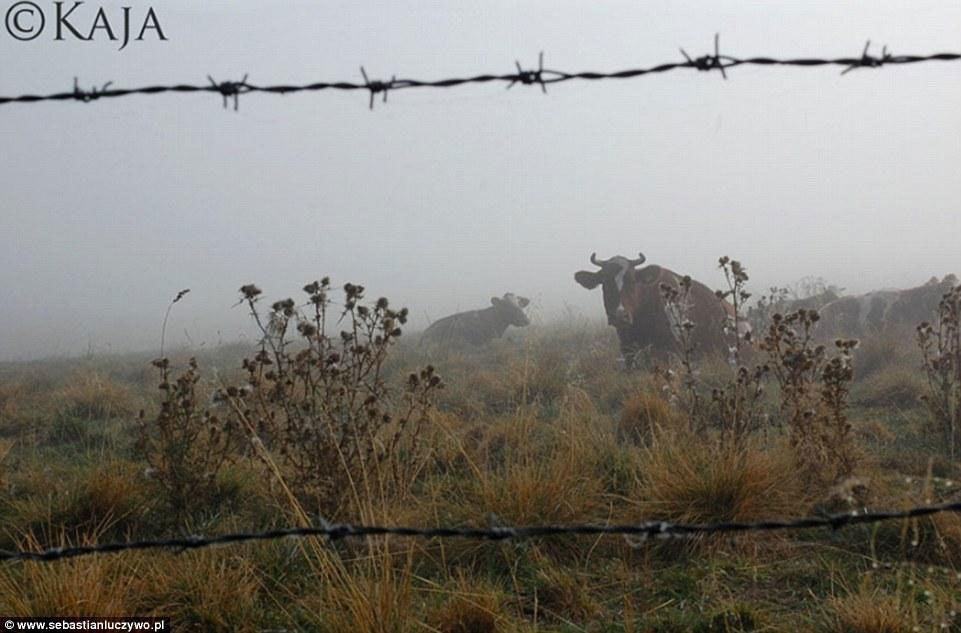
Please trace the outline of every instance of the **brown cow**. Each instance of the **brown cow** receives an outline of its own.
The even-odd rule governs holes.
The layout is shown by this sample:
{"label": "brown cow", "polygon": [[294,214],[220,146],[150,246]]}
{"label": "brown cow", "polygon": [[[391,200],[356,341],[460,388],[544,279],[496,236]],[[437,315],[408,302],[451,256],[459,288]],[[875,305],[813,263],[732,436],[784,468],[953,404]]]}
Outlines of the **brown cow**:
{"label": "brown cow", "polygon": [[[658,265],[635,269],[646,260],[642,253],[637,260],[616,256],[606,260],[599,260],[592,253],[590,261],[601,269],[594,272],[580,271],[575,274],[576,282],[590,290],[601,284],[608,324],[616,328],[626,363],[630,368],[641,351],[647,349],[656,354],[680,351],[677,324],[662,293],[662,284],[679,290],[682,276]],[[714,291],[692,279],[685,318],[693,323],[692,340],[696,354],[727,352],[728,342],[724,334],[724,326],[734,314],[733,307],[727,302],[718,299]]]}
{"label": "brown cow", "polygon": [[858,337],[883,331],[896,332],[910,332],[924,321],[932,321],[943,295],[958,283],[957,276],[949,274],[939,281],[935,276],[922,286],[903,290],[880,290],[857,296],[842,297],[825,305],[820,311],[819,336],[828,337]]}

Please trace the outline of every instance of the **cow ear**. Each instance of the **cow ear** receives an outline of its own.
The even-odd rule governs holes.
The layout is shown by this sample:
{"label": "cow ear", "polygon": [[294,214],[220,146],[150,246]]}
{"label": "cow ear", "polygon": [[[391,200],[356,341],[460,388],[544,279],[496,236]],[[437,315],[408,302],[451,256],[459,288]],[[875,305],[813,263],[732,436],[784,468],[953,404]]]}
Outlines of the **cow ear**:
{"label": "cow ear", "polygon": [[591,290],[597,287],[602,281],[600,274],[595,272],[583,271],[578,271],[574,276],[576,282],[585,288]]}

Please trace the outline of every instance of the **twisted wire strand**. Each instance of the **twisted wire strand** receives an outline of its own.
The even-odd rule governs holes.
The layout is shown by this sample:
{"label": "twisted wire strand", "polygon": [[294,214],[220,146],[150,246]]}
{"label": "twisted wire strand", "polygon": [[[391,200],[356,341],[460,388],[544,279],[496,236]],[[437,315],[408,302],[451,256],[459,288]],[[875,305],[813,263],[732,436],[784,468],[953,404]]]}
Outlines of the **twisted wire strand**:
{"label": "twisted wire strand", "polygon": [[869,41],[860,57],[779,59],[771,57],[756,57],[740,58],[721,54],[716,37],[714,53],[693,58],[681,49],[686,60],[665,63],[649,67],[603,72],[588,71],[569,72],[544,68],[542,52],[537,69],[524,69],[518,61],[516,72],[500,74],[482,74],[473,76],[428,80],[393,77],[389,80],[373,80],[368,78],[366,70],[361,68],[363,82],[342,81],[263,85],[248,82],[246,74],[240,81],[217,81],[208,75],[208,84],[157,85],[134,88],[114,88],[111,82],[88,90],[80,88],[75,77],[73,90],[43,95],[25,94],[14,96],[0,96],[0,105],[17,103],[28,104],[50,101],[77,101],[88,103],[102,99],[125,97],[132,95],[157,95],[165,93],[215,93],[222,96],[225,109],[230,98],[236,111],[240,94],[256,93],[278,95],[329,90],[370,92],[369,107],[373,109],[375,95],[383,94],[385,102],[388,91],[418,88],[451,88],[469,84],[506,83],[508,88],[515,84],[538,85],[546,94],[546,86],[577,80],[589,81],[627,79],[685,69],[704,71],[719,70],[726,80],[726,70],[745,65],[804,67],[843,66],[842,75],[855,69],[938,61],[961,61],[961,53],[944,52],[926,55],[909,54],[891,55],[885,48],[879,57],[868,53]]}
{"label": "twisted wire strand", "polygon": [[593,535],[623,535],[643,539],[687,538],[698,535],[744,533],[820,528],[839,529],[854,525],[917,518],[948,512],[961,512],[960,501],[893,511],[853,512],[793,519],[769,519],[753,522],[723,522],[707,524],[690,524],[661,521],[647,521],[636,524],[608,525],[591,524],[515,526],[481,528],[471,527],[417,527],[340,524],[324,524],[318,527],[281,528],[260,532],[232,533],[213,537],[195,536],[55,548],[38,551],[0,551],[0,561],[51,561],[82,556],[136,550],[174,549],[185,550],[246,542],[275,540],[287,538],[324,537],[332,540],[386,535],[427,538],[457,538],[496,541],[539,537]]}

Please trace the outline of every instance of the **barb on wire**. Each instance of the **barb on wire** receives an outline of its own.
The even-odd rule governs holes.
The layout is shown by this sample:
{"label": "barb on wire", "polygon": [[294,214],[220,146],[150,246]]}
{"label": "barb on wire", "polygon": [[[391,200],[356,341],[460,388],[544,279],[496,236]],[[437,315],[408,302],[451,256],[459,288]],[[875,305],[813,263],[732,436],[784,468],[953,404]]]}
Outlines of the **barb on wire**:
{"label": "barb on wire", "polygon": [[[714,39],[714,55],[707,54],[697,58],[692,59],[682,47],[680,51],[687,61],[688,65],[693,67],[700,71],[707,71],[719,69],[722,75],[723,79],[727,79],[725,68],[722,57],[719,52],[719,33],[716,33]],[[728,60],[733,58],[724,58],[723,59]]]}
{"label": "barb on wire", "polygon": [[900,511],[854,512],[796,519],[772,519],[753,522],[726,522],[710,524],[688,524],[663,521],[649,521],[626,525],[599,525],[595,524],[522,526],[492,526],[485,528],[436,527],[432,528],[341,524],[331,524],[321,519],[321,527],[285,528],[256,533],[235,533],[212,537],[192,536],[180,538],[57,548],[40,551],[0,551],[0,560],[15,561],[50,561],[79,556],[134,550],[168,549],[185,550],[245,542],[273,540],[291,537],[324,537],[334,540],[350,537],[362,537],[390,535],[429,538],[460,538],[490,540],[521,539],[534,537],[588,535],[622,535],[645,539],[685,538],[697,535],[790,530],[816,528],[838,529],[853,525],[922,517],[947,512],[961,512],[961,501],[936,505],[922,506]]}
{"label": "barb on wire", "polygon": [[383,92],[383,103],[387,102],[388,91],[393,88],[396,82],[396,76],[393,76],[389,82],[379,81],[380,80],[370,81],[363,66],[361,66],[360,70],[365,82],[365,86],[370,91],[369,109],[373,111],[375,94]]}
{"label": "barb on wire", "polygon": [[245,74],[239,82],[229,81],[218,82],[208,74],[207,77],[213,90],[221,94],[223,98],[223,108],[227,109],[228,99],[233,97],[234,111],[238,110],[240,94],[251,91],[252,87],[247,84],[248,74]]}
{"label": "barb on wire", "polygon": [[516,72],[505,74],[487,74],[431,80],[405,78],[400,80],[393,76],[390,81],[370,80],[362,66],[363,83],[345,81],[305,83],[300,85],[282,84],[257,86],[247,82],[246,74],[241,81],[218,82],[208,75],[209,84],[195,85],[186,84],[146,86],[126,89],[108,89],[111,83],[88,91],[81,90],[75,82],[74,91],[42,95],[0,96],[0,104],[76,100],[88,102],[96,99],[122,97],[136,94],[153,95],[164,93],[218,92],[224,97],[224,108],[229,98],[233,98],[236,111],[239,95],[253,92],[280,95],[297,92],[313,92],[325,90],[364,90],[370,93],[369,108],[373,109],[375,95],[382,93],[386,102],[388,91],[419,88],[450,88],[471,84],[502,82],[509,88],[516,84],[537,85],[546,93],[546,85],[577,80],[587,81],[627,79],[685,69],[701,71],[719,70],[723,78],[727,80],[726,70],[740,65],[807,67],[838,66],[843,68],[842,75],[857,68],[875,68],[892,65],[939,61],[961,61],[961,52],[946,52],[923,55],[891,55],[885,46],[879,57],[869,53],[870,41],[859,58],[801,58],[783,59],[768,57],[741,58],[721,54],[719,48],[719,34],[715,34],[714,52],[694,58],[681,48],[685,61],[673,61],[653,66],[602,72],[585,71],[571,72],[544,69],[544,53],[540,52],[538,68],[526,69],[515,60]]}
{"label": "barb on wire", "polygon": [[544,95],[547,93],[545,82],[543,76],[545,70],[543,66],[544,58],[544,53],[541,51],[538,58],[538,68],[535,70],[524,70],[518,59],[514,61],[517,68],[517,74],[505,88],[510,89],[516,82],[525,85],[539,84]]}
{"label": "barb on wire", "polygon": [[886,44],[882,48],[882,52],[881,57],[876,57],[872,56],[868,53],[871,42],[868,40],[863,50],[861,58],[850,65],[839,74],[843,75],[857,68],[867,67],[868,68],[879,68],[884,64],[889,62],[893,59],[890,53],[888,53]]}
{"label": "barb on wire", "polygon": [[94,86],[88,91],[84,90],[79,87],[78,79],[75,75],[74,79],[73,90],[73,97],[77,100],[86,103],[97,99],[104,95],[113,82],[111,81],[106,82],[102,87],[98,88]]}

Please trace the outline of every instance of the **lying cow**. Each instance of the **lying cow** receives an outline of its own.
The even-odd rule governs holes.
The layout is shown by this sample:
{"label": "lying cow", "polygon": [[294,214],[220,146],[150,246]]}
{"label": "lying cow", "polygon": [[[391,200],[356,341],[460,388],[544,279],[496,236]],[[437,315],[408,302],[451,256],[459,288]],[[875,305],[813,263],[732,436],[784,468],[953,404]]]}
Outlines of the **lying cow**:
{"label": "lying cow", "polygon": [[523,310],[529,305],[529,299],[506,292],[503,298],[491,297],[492,306],[488,308],[458,313],[437,320],[423,332],[421,342],[448,347],[466,344],[476,346],[483,345],[503,335],[508,326],[521,327],[527,326],[530,322]]}
{"label": "lying cow", "polygon": [[921,322],[933,320],[942,296],[958,283],[957,276],[949,274],[939,281],[935,276],[922,286],[903,290],[880,290],[857,296],[842,297],[825,305],[820,311],[821,318],[818,328],[818,335],[826,338],[843,337],[858,337],[883,331],[898,332],[913,331]]}
{"label": "lying cow", "polygon": [[[589,260],[600,270],[575,272],[576,282],[589,290],[601,286],[608,323],[616,329],[626,364],[631,367],[640,351],[648,349],[655,353],[680,352],[680,339],[677,321],[663,295],[661,284],[679,290],[682,276],[661,266],[651,265],[637,269],[646,259],[642,253],[637,259],[616,256],[606,260],[599,260],[593,253]],[[729,342],[724,335],[724,323],[734,315],[733,307],[727,302],[719,300],[714,291],[692,279],[685,318],[695,324],[691,334],[695,353],[727,352]]]}

